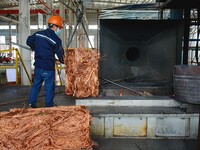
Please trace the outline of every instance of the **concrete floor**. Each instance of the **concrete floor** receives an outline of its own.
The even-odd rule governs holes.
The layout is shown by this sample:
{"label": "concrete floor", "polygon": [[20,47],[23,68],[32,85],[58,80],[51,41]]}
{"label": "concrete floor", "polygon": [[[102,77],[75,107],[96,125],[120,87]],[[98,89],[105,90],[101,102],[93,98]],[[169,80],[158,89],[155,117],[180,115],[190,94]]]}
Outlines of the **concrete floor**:
{"label": "concrete floor", "polygon": [[[192,140],[184,139],[186,140],[170,139],[142,139],[120,138],[110,138],[96,137],[92,137],[93,140],[97,142],[99,146],[98,150],[200,150],[200,147],[198,147],[198,140]],[[21,108],[26,107],[29,93],[30,89],[30,86],[10,86],[0,85],[0,111],[8,111],[9,109],[16,108]],[[75,105],[75,100],[73,97],[67,96],[64,94],[65,87],[56,87],[56,93],[54,102],[59,106],[63,105],[64,106]],[[38,107],[44,107],[44,102],[45,96],[44,90],[42,87],[38,100]],[[97,150],[97,148],[94,149]]]}
{"label": "concrete floor", "polygon": [[[20,108],[27,107],[28,100],[30,88],[30,86],[6,86],[0,85],[0,111],[8,111],[9,109],[16,108]],[[55,93],[54,103],[59,106],[62,106],[75,105],[75,99],[72,97],[68,96],[64,93],[65,87],[56,86]],[[44,107],[45,105],[45,93],[44,88],[42,88],[39,94],[37,103],[37,107]]]}
{"label": "concrete floor", "polygon": [[[157,140],[153,139],[134,139],[116,138],[93,138],[93,140],[97,142],[99,146],[98,150],[199,150],[197,140],[178,140],[172,139],[174,140],[161,139]],[[97,150],[96,148],[95,150]]]}

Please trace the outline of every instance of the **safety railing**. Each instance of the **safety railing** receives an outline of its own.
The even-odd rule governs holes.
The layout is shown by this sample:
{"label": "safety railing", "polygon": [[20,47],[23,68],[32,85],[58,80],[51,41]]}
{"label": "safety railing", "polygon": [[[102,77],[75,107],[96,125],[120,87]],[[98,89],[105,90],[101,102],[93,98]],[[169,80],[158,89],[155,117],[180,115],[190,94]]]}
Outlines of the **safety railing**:
{"label": "safety railing", "polygon": [[[6,66],[3,62],[1,66],[0,64],[0,69],[15,69],[16,71],[16,84],[19,84],[19,77],[18,79],[19,71],[19,65],[20,61],[23,67],[30,82],[31,85],[32,83],[32,81],[30,75],[29,75],[24,63],[24,62],[20,54],[18,49],[12,49],[13,54],[15,54],[15,60],[11,65],[6,64]],[[10,53],[10,50],[0,50],[0,53]],[[15,50],[15,53],[14,52]]]}

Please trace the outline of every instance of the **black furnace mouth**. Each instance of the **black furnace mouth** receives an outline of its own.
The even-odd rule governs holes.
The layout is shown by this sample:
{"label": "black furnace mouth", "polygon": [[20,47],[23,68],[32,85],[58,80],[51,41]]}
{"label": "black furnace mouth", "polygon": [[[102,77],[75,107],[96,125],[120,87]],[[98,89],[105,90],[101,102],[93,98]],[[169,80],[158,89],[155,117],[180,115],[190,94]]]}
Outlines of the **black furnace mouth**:
{"label": "black furnace mouth", "polygon": [[[100,62],[99,76],[113,81],[130,81],[130,79],[140,78],[139,82],[172,82],[173,78],[173,65],[180,64],[181,56],[182,41],[183,29],[183,22],[179,20],[137,20],[115,19],[100,19],[100,54],[103,58]],[[136,82],[133,79],[132,82]]]}

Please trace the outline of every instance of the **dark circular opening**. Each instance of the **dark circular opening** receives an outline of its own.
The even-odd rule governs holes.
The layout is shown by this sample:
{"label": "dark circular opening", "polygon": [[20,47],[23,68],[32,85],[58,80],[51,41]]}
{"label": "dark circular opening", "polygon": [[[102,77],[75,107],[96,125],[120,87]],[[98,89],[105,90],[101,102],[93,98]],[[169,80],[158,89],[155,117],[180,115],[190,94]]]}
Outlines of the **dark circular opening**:
{"label": "dark circular opening", "polygon": [[135,47],[133,47],[129,48],[126,52],[126,58],[130,61],[134,61],[140,57],[140,50],[139,49]]}

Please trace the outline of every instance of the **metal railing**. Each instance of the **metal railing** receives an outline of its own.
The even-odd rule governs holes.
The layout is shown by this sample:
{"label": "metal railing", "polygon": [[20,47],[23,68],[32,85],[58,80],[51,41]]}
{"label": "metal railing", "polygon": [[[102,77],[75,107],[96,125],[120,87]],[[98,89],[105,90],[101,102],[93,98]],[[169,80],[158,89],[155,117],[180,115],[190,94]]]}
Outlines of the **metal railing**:
{"label": "metal railing", "polygon": [[18,71],[19,67],[19,66],[20,61],[23,67],[30,82],[30,86],[32,83],[32,81],[30,75],[29,75],[24,63],[24,62],[20,54],[18,49],[14,49],[10,50],[0,50],[0,53],[10,53],[10,51],[15,51],[15,56],[16,54],[15,59],[15,61],[10,65],[4,65],[6,64],[0,65],[0,69],[15,69],[16,71],[16,84],[19,84],[19,79],[18,77],[19,73],[19,69]]}

